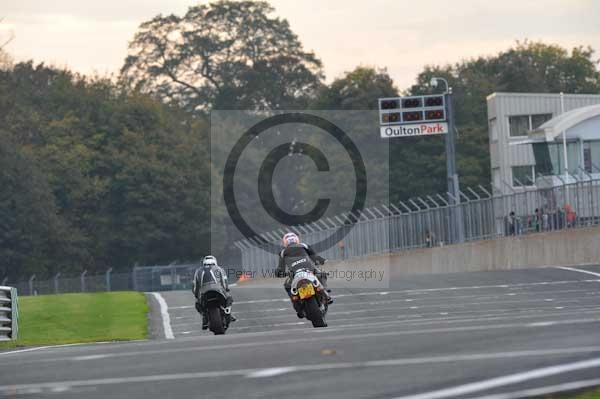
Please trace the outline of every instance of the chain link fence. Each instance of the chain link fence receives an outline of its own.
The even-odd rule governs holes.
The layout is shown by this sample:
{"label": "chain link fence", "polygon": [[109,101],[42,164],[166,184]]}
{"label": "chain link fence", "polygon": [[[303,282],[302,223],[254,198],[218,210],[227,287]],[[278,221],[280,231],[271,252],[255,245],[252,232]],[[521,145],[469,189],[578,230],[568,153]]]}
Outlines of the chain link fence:
{"label": "chain link fence", "polygon": [[[439,195],[413,198],[407,201],[365,209],[361,214],[344,214],[309,224],[273,231],[236,242],[236,246],[241,252],[242,266],[250,273],[262,273],[266,270],[273,269],[277,263],[277,255],[267,250],[270,245],[279,245],[279,240],[285,232],[292,231],[300,235],[303,242],[313,244],[329,237],[332,241],[321,255],[330,260],[340,260],[355,257],[428,247],[450,245],[469,241],[493,239],[499,237],[598,225],[600,221],[600,176],[583,173],[578,176],[560,177],[540,177],[529,186],[518,182],[520,187],[509,186],[512,193],[507,195],[493,195],[485,187],[469,188],[459,192],[460,199]],[[347,234],[334,234],[339,228]]]}
{"label": "chain link fence", "polygon": [[60,273],[56,274],[52,279],[38,280],[34,274],[27,281],[9,282],[7,278],[1,281],[5,285],[9,283],[12,287],[16,287],[21,295],[40,295],[87,292],[101,292],[135,290],[144,292],[174,290],[191,290],[194,274],[200,263],[147,266],[135,266],[131,271],[122,273],[113,273],[112,268],[101,274],[90,275],[85,271],[77,276],[64,276]]}

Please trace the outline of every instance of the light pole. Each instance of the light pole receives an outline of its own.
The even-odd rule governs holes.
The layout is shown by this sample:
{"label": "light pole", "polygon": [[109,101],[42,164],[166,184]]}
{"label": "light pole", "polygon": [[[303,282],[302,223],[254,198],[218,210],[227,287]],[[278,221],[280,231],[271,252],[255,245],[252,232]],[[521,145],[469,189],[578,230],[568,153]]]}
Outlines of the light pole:
{"label": "light pole", "polygon": [[453,232],[456,233],[456,242],[464,242],[464,230],[462,220],[462,210],[460,206],[460,199],[459,182],[456,165],[455,132],[455,127],[454,112],[452,100],[452,89],[445,78],[439,77],[432,77],[429,84],[435,88],[441,80],[445,85],[445,89],[444,93],[447,119],[448,121],[448,133],[445,138],[446,150],[447,172],[447,188],[449,196],[449,203],[454,206],[453,218],[454,224]]}

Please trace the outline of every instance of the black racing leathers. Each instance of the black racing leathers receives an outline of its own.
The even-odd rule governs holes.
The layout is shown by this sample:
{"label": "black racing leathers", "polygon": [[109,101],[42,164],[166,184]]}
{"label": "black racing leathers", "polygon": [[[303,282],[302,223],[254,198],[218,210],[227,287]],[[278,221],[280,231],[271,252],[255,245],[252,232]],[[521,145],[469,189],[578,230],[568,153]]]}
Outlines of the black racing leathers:
{"label": "black racing leathers", "polygon": [[223,294],[226,298],[226,306],[232,306],[233,300],[229,288],[227,278],[224,271],[221,267],[214,265],[209,266],[204,266],[200,268],[195,272],[192,292],[196,298],[196,302],[195,306],[197,311],[203,315],[206,309],[202,300],[201,291],[202,287],[206,285],[218,284],[222,289]]}
{"label": "black racing leathers", "polygon": [[316,267],[316,264],[322,265],[326,260],[320,256],[307,244],[301,243],[299,244],[291,244],[282,250],[279,256],[279,263],[276,272],[279,277],[287,277],[284,283],[284,287],[289,296],[291,296],[291,283],[295,272],[299,269],[307,269],[313,271],[325,288],[327,288],[327,274]]}

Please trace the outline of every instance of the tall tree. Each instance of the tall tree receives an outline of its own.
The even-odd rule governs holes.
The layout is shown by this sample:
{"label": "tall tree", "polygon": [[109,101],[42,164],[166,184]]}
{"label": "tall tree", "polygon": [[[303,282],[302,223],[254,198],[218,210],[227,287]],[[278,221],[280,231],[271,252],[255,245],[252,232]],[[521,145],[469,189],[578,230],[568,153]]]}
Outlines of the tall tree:
{"label": "tall tree", "polygon": [[35,161],[15,144],[4,129],[0,134],[0,186],[2,190],[0,194],[0,264],[0,279],[5,277],[14,282],[19,276],[35,274],[41,277],[53,273],[60,267],[65,271],[77,268],[78,264],[86,261],[87,257],[84,249],[80,244],[77,232],[70,228],[60,216],[50,187],[44,175],[38,168]]}
{"label": "tall tree", "polygon": [[305,51],[286,20],[271,16],[274,10],[268,3],[260,1],[240,1],[223,0],[191,7],[183,17],[174,15],[164,16],[160,15],[142,24],[129,47],[129,54],[121,71],[124,79],[142,89],[155,94],[164,100],[175,102],[192,111],[211,109],[285,109],[303,107],[318,87],[322,78],[321,63],[312,52]]}
{"label": "tall tree", "polygon": [[[54,212],[59,221],[51,224],[40,217],[43,226],[56,226],[49,239],[67,238],[65,251],[77,253],[64,263],[61,253],[48,252],[57,245],[31,245],[43,255],[46,263],[38,262],[38,278],[59,267],[62,272],[87,269],[92,272],[112,267],[129,269],[134,262],[155,263],[198,259],[209,248],[207,127],[201,118],[192,118],[180,109],[166,105],[146,95],[127,91],[108,80],[83,78],[64,71],[28,63],[22,63],[9,70],[0,72],[0,125],[4,128],[1,133],[26,160],[0,160],[10,163],[32,164],[27,168],[17,168],[29,174],[17,179],[21,189],[41,198],[37,193],[44,188],[44,201],[32,203],[47,214]],[[29,248],[14,247],[21,256],[15,267],[21,274],[31,270],[25,266]],[[2,202],[0,211],[10,213],[11,202]]]}
{"label": "tall tree", "polygon": [[353,70],[344,74],[344,76],[334,80],[330,85],[322,87],[317,98],[312,105],[314,108],[327,110],[370,110],[377,109],[378,105],[377,98],[396,96],[398,92],[394,85],[393,81],[386,69],[378,69],[373,67],[359,66]]}

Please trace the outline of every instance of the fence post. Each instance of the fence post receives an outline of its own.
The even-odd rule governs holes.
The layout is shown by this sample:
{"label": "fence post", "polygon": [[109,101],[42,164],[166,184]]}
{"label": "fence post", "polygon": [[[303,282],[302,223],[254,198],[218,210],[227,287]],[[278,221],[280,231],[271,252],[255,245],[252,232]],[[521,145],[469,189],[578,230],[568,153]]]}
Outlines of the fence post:
{"label": "fence post", "polygon": [[107,291],[111,291],[111,278],[110,280],[111,273],[113,269],[111,266],[106,272],[106,289]]}
{"label": "fence post", "polygon": [[133,269],[132,270],[132,287],[134,291],[136,291],[138,290],[137,285],[137,265],[134,265]]}
{"label": "fence post", "polygon": [[59,278],[61,275],[61,273],[59,271],[54,277],[54,288],[55,294],[58,294],[59,292]]}
{"label": "fence post", "polygon": [[29,286],[29,295],[34,295],[33,292],[33,281],[36,277],[36,275],[34,274],[29,278],[28,282]]}
{"label": "fence post", "polygon": [[8,277],[4,277],[4,279],[3,279],[1,284],[0,285],[5,286],[8,280]]}
{"label": "fence post", "polygon": [[81,292],[85,292],[86,290],[85,281],[85,277],[87,273],[87,270],[84,270],[81,275],[80,277],[81,281]]}
{"label": "fence post", "polygon": [[171,280],[172,284],[171,286],[171,290],[175,290],[176,288],[175,278],[176,276],[176,270],[174,265],[172,263],[170,266]]}

